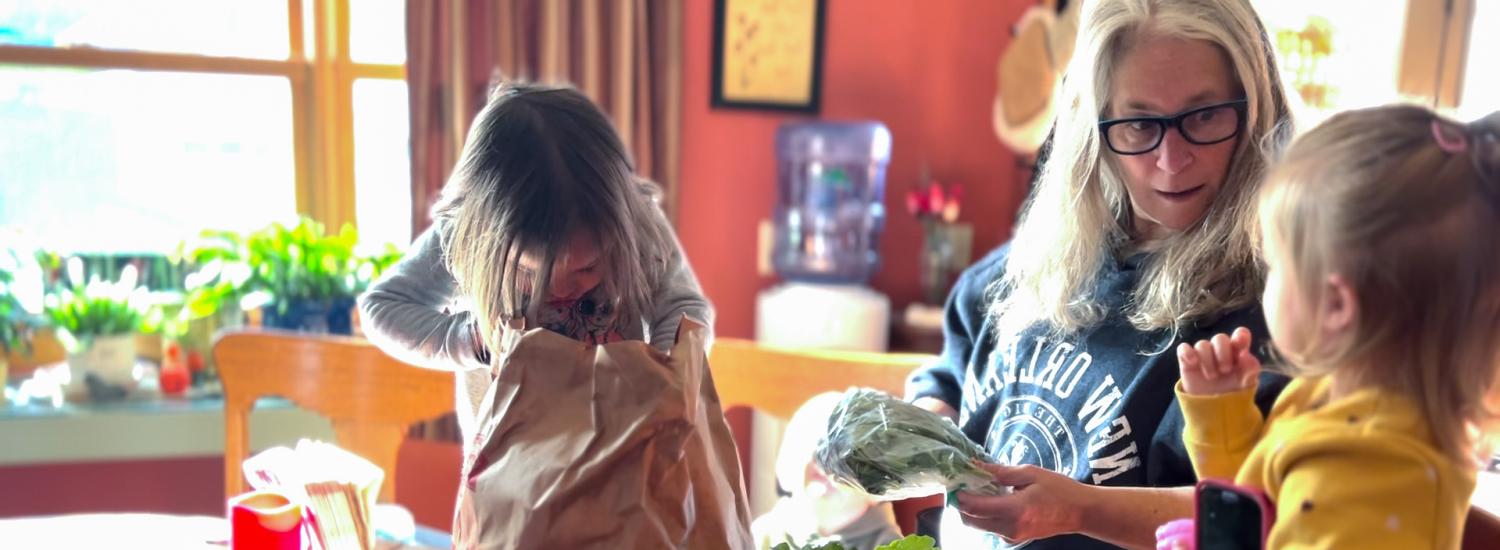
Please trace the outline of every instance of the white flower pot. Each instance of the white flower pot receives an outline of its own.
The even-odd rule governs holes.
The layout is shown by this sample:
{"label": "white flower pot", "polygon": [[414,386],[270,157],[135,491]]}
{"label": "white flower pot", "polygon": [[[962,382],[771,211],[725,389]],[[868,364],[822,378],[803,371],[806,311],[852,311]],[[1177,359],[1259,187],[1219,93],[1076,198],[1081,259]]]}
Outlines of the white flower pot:
{"label": "white flower pot", "polygon": [[67,355],[70,375],[66,393],[70,396],[87,395],[87,386],[84,380],[88,373],[93,373],[108,383],[122,386],[128,391],[132,391],[138,386],[134,374],[136,355],[135,343],[133,334],[118,335],[95,337],[85,350]]}

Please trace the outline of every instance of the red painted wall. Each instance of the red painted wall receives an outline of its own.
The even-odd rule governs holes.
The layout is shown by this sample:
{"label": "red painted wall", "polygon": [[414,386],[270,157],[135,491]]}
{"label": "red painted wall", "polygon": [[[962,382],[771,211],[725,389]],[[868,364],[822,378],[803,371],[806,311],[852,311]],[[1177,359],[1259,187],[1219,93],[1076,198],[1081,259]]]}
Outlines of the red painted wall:
{"label": "red painted wall", "polygon": [[[881,245],[883,267],[871,284],[891,297],[895,313],[920,294],[916,260],[921,241],[920,225],[904,212],[904,192],[917,185],[924,160],[938,180],[964,183],[966,195],[962,220],[975,224],[974,258],[1008,239],[1029,170],[1017,168],[1014,155],[997,140],[990,126],[999,54],[1010,39],[1012,24],[1032,2],[1017,0],[828,0],[821,119],[875,119],[886,123],[894,137],[893,157],[887,177],[888,222]],[[718,336],[753,338],[755,294],[776,281],[756,274],[756,229],[758,221],[770,217],[776,194],[774,132],[781,123],[798,118],[776,112],[710,109],[713,2],[709,0],[686,1],[681,186],[677,229],[699,278],[718,311]]]}

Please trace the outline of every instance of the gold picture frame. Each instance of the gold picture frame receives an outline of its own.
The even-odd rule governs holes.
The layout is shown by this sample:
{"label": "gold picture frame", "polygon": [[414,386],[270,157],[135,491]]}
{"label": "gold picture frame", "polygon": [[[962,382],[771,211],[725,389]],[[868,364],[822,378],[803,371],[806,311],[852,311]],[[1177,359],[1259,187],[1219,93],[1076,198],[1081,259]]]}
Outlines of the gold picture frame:
{"label": "gold picture frame", "polygon": [[713,107],[777,110],[816,113],[820,109],[822,55],[826,0],[716,0],[711,101]]}

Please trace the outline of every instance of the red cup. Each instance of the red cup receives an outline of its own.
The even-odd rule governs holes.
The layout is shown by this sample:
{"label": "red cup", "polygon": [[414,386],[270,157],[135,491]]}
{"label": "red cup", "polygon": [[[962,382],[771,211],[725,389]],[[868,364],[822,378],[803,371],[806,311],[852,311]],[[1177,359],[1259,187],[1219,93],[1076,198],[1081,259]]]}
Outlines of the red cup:
{"label": "red cup", "polygon": [[228,512],[231,524],[231,548],[239,550],[302,550],[302,507],[280,493],[272,491],[253,491],[231,498],[228,502]]}

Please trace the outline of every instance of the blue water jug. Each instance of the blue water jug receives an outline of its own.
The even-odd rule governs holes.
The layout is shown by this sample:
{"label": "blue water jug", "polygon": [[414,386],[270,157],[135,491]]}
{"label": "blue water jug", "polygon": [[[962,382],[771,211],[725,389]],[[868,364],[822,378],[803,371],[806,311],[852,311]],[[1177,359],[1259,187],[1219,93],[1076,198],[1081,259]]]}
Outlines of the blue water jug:
{"label": "blue water jug", "polygon": [[774,214],[773,266],[781,277],[788,280],[837,284],[864,284],[879,266],[878,244],[885,218],[884,181],[891,154],[891,134],[883,124],[876,122],[803,122],[784,124],[777,132],[778,198]]}

